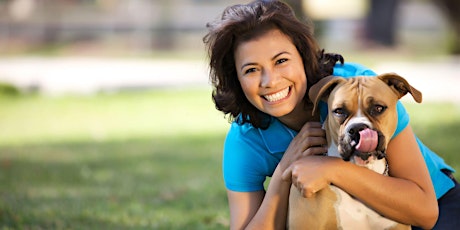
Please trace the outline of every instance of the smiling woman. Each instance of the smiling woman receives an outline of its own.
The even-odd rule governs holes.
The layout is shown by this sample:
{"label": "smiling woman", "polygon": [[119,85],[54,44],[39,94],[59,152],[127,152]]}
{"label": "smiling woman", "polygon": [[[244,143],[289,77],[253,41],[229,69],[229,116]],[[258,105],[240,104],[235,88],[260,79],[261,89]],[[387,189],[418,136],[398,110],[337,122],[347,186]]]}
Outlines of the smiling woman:
{"label": "smiling woman", "polygon": [[[325,156],[327,140],[320,119],[320,112],[323,119],[328,110],[321,109],[313,114],[313,105],[306,95],[310,88],[321,79],[329,75],[348,77],[377,75],[371,70],[356,63],[344,63],[342,56],[335,54],[325,54],[315,42],[312,25],[298,20],[289,6],[280,1],[261,0],[242,5],[236,5],[226,8],[219,19],[208,24],[209,32],[204,39],[210,58],[210,76],[213,86],[213,99],[217,109],[227,115],[232,122],[225,141],[223,156],[223,171],[231,215],[230,224],[232,229],[282,229],[286,227],[287,208],[291,185],[296,186],[301,193],[311,196],[331,184],[335,185],[360,200],[381,215],[405,224],[430,228],[434,226],[438,217],[438,204],[441,211],[436,228],[448,229],[447,223],[455,226],[456,216],[460,215],[460,207],[451,204],[458,203],[459,186],[448,176],[454,170],[434,153],[416,140],[409,123],[409,117],[402,104],[399,109],[397,122],[400,130],[388,144],[387,159],[400,159],[389,161],[390,178],[352,164],[344,164],[341,159]],[[265,191],[264,183],[267,177],[271,177],[270,183]],[[443,204],[444,199],[435,200],[443,196],[452,199]]]}

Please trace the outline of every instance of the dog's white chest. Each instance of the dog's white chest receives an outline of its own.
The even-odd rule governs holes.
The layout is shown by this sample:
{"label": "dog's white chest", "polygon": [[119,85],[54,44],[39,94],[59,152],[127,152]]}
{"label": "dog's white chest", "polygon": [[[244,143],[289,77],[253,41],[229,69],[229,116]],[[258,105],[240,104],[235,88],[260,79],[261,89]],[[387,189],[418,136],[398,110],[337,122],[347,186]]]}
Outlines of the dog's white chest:
{"label": "dog's white chest", "polygon": [[350,196],[349,194],[338,188],[332,185],[331,188],[337,195],[338,200],[335,205],[336,215],[337,219],[338,229],[373,229],[371,230],[390,229],[398,224],[397,223],[380,215],[359,201]]}
{"label": "dog's white chest", "polygon": [[[355,199],[338,187],[331,185],[331,189],[337,194],[337,201],[334,206],[336,213],[338,228],[339,229],[389,229],[397,225],[397,223],[380,215],[361,202]],[[384,159],[379,160],[375,159],[364,166],[362,166],[381,174],[386,174],[386,160]],[[328,150],[328,156],[340,157],[340,154],[336,145],[333,141]]]}

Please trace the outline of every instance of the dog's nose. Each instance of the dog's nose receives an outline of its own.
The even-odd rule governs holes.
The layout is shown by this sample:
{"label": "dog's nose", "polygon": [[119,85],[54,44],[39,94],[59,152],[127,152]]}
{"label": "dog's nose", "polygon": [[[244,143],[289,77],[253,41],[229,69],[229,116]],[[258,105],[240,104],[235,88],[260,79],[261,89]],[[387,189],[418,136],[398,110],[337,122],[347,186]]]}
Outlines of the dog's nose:
{"label": "dog's nose", "polygon": [[351,137],[352,136],[359,134],[359,132],[367,128],[370,128],[365,124],[356,124],[352,126],[348,129],[348,133]]}

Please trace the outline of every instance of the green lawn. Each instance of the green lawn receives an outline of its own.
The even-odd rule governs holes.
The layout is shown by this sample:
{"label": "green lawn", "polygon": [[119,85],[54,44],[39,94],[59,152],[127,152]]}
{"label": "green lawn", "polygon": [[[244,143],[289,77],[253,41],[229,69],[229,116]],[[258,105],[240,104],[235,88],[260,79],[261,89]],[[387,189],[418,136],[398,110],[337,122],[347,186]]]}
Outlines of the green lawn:
{"label": "green lawn", "polygon": [[456,178],[460,178],[460,154],[459,150],[460,132],[460,103],[455,104],[449,103],[428,103],[417,104],[413,103],[405,103],[407,109],[411,117],[411,124],[417,136],[429,147],[439,155],[450,165],[458,171],[454,174]]}
{"label": "green lawn", "polygon": [[[228,213],[226,196],[221,173],[221,151],[228,124],[224,116],[215,110],[210,98],[210,91],[203,89],[177,89],[85,96],[46,97],[34,96],[0,97],[0,229],[228,229]],[[460,135],[460,106],[451,104],[406,104],[412,116],[412,124],[420,137],[456,168],[460,169],[460,154],[456,153]]]}

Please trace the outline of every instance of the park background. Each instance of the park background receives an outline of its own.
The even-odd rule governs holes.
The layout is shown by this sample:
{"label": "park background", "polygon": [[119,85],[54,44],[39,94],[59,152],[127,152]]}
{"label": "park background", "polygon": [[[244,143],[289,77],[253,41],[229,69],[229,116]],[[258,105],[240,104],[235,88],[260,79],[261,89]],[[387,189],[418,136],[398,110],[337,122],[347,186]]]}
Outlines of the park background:
{"label": "park background", "polygon": [[[206,23],[216,18],[227,5],[249,1],[183,0],[0,0],[0,229],[229,229],[229,216],[221,169],[221,155],[223,143],[229,124],[223,114],[216,111],[212,103],[205,49],[201,39],[206,33]],[[379,1],[397,4],[386,11],[383,5],[372,11],[372,1],[359,0],[345,1],[305,1],[291,1],[299,17],[306,13],[314,19],[319,43],[328,51],[343,54],[346,61],[362,63],[379,73],[396,71],[424,94],[424,103],[416,104],[409,95],[402,99],[411,115],[411,124],[419,137],[456,169],[460,169],[458,142],[460,138],[460,59],[457,48],[460,43],[457,35],[458,25],[441,3],[446,1],[411,0]],[[389,31],[382,35],[375,34],[365,26],[374,23],[373,29],[381,27]]]}

